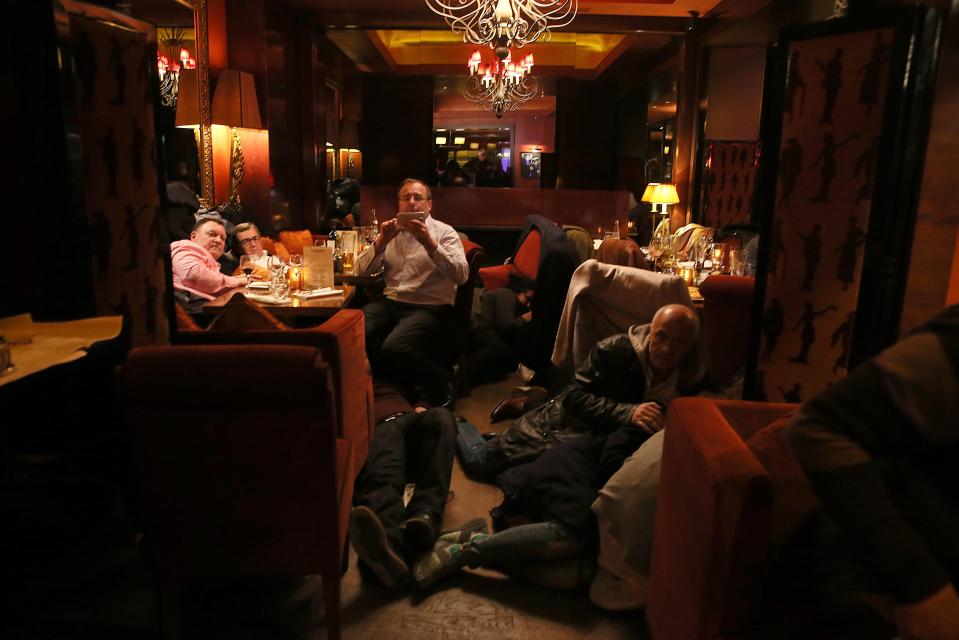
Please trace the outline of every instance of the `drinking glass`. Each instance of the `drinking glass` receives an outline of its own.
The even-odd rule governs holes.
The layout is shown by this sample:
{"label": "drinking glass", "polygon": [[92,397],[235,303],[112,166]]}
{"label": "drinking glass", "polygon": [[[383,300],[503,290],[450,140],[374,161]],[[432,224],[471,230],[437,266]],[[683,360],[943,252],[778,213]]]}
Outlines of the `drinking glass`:
{"label": "drinking glass", "polygon": [[301,267],[303,263],[303,255],[298,253],[290,254],[289,263],[289,267]]}
{"label": "drinking glass", "polygon": [[271,292],[273,296],[279,300],[285,300],[289,298],[290,292],[290,288],[288,280],[284,277],[276,277],[271,282]]}
{"label": "drinking glass", "polygon": [[253,256],[244,254],[240,257],[239,266],[243,273],[247,275],[247,289],[249,292],[252,281],[251,276],[255,267],[255,261]]}

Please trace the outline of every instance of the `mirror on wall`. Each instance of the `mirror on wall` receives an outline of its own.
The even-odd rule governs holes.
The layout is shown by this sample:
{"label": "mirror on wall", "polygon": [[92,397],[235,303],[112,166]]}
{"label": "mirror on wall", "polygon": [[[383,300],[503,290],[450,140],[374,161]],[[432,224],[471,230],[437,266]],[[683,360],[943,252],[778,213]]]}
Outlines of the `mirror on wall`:
{"label": "mirror on wall", "polygon": [[433,169],[430,182],[435,186],[464,187],[513,187],[512,146],[512,132],[510,127],[439,127],[432,131]]}
{"label": "mirror on wall", "polygon": [[157,29],[157,61],[160,77],[160,94],[157,108],[158,126],[158,144],[162,146],[163,176],[168,183],[176,183],[195,195],[202,204],[210,204],[213,194],[212,155],[208,82],[206,23],[206,0],[133,0],[130,4],[130,13],[133,17],[153,23]]}

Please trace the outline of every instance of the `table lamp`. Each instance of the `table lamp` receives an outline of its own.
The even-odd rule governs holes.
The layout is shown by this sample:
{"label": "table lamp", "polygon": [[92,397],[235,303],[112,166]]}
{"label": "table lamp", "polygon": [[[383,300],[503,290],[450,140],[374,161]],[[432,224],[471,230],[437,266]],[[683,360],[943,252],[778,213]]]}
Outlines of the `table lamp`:
{"label": "table lamp", "polygon": [[238,188],[245,174],[244,159],[236,128],[263,129],[256,94],[254,77],[251,73],[228,69],[224,69],[220,71],[211,106],[213,124],[230,126],[232,135],[230,199],[238,203]]}
{"label": "table lamp", "polygon": [[[649,183],[646,188],[642,196],[641,201],[652,203],[652,212],[656,213],[656,205],[662,205],[662,210],[657,212],[664,216],[668,215],[667,205],[679,203],[678,193],[674,184]],[[653,226],[654,232],[657,225],[654,214],[653,219]]]}

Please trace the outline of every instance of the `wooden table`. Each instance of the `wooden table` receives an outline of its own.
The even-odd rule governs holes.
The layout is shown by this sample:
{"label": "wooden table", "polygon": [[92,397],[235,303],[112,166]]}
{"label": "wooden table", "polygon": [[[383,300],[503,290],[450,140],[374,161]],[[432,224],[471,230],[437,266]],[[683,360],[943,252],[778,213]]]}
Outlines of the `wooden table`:
{"label": "wooden table", "polygon": [[[309,298],[300,298],[292,295],[288,302],[273,304],[256,302],[271,313],[281,319],[291,318],[324,319],[331,317],[338,311],[346,306],[355,294],[355,286],[343,284],[336,287],[343,290],[343,294]],[[208,313],[219,314],[231,298],[237,294],[246,294],[246,287],[239,287],[226,292],[204,305],[203,310]],[[253,293],[262,294],[268,294],[266,290],[254,290]]]}

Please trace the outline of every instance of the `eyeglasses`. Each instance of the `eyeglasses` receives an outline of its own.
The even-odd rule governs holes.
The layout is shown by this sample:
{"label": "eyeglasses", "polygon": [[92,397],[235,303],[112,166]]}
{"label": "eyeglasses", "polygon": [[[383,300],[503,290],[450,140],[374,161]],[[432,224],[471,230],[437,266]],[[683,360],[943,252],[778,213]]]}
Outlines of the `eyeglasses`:
{"label": "eyeglasses", "polygon": [[242,246],[249,246],[259,241],[261,236],[255,235],[245,239],[239,240],[239,244]]}
{"label": "eyeglasses", "polygon": [[404,196],[398,196],[398,201],[405,202],[411,200],[417,203],[421,203],[422,202],[431,199],[426,196],[419,194],[411,194]]}

